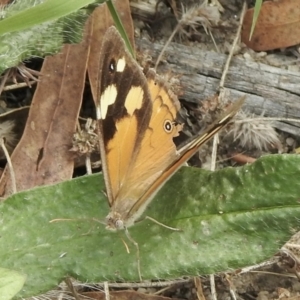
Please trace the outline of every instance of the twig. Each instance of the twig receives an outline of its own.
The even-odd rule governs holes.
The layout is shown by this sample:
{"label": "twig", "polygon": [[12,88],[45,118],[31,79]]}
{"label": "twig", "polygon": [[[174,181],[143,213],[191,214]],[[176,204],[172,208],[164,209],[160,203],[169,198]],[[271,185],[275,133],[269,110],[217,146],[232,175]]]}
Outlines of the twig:
{"label": "twig", "polygon": [[91,161],[89,153],[87,153],[85,159],[85,163],[87,175],[91,175],[92,173]]}
{"label": "twig", "polygon": [[72,295],[74,296],[75,300],[81,300],[81,299],[78,294],[75,288],[74,287],[74,286],[71,279],[68,276],[64,281],[68,287]]}
{"label": "twig", "polygon": [[217,151],[219,140],[219,135],[217,132],[214,136],[213,140],[212,153],[211,157],[212,157],[211,161],[211,165],[210,169],[211,171],[215,171],[216,167],[217,155]]}
{"label": "twig", "polygon": [[255,118],[248,118],[240,120],[235,120],[235,123],[241,123],[257,121],[276,121],[291,122],[295,122],[300,123],[300,119],[287,118],[273,117],[259,117]]}
{"label": "twig", "polygon": [[104,286],[105,300],[110,300],[110,295],[109,288],[107,280],[105,283],[104,281]]}
{"label": "twig", "polygon": [[[110,287],[113,288],[128,288],[153,287],[164,287],[175,284],[184,283],[185,283],[191,280],[189,279],[179,279],[175,280],[166,281],[148,282],[143,282],[123,283],[110,283]],[[97,285],[101,287],[105,286],[104,285],[104,283],[98,283]]]}
{"label": "twig", "polygon": [[156,61],[154,69],[156,70],[158,65],[161,60],[162,57],[173,38],[181,26],[182,26],[180,22],[176,25],[176,26],[169,38],[165,44],[158,57]]}
{"label": "twig", "polygon": [[210,274],[212,275],[209,275],[210,282],[211,292],[211,296],[213,300],[217,300],[217,296],[215,284],[215,279],[214,274]]}
{"label": "twig", "polygon": [[240,37],[241,30],[244,18],[245,13],[247,8],[247,6],[246,2],[244,2],[240,18],[240,21],[238,29],[229,54],[227,58],[221,78],[219,88],[220,93],[221,93],[221,89],[225,88],[224,87],[225,80],[228,72],[230,63],[232,59],[235,48]]}
{"label": "twig", "polygon": [[5,145],[5,141],[4,138],[1,138],[1,147],[3,151],[6,158],[8,167],[10,174],[12,186],[13,195],[14,194],[17,192],[16,183],[15,173],[14,171],[10,157],[10,156]]}
{"label": "twig", "polygon": [[[6,91],[13,90],[25,87],[28,87],[28,84],[24,82],[22,82],[20,83],[12,84],[7,86],[3,88],[3,91]],[[29,81],[29,82],[31,85],[36,84],[36,81]]]}
{"label": "twig", "polygon": [[198,277],[194,277],[194,282],[196,290],[196,292],[198,300],[205,300],[205,297],[203,293],[202,283],[200,278]]}

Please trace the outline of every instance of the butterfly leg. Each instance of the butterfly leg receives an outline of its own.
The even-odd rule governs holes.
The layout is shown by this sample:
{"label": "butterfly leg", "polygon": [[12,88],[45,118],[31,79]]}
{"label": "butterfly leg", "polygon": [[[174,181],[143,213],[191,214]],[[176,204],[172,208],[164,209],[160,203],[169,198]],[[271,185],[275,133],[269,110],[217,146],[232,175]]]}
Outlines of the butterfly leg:
{"label": "butterfly leg", "polygon": [[142,281],[141,271],[140,262],[140,255],[139,246],[137,242],[132,238],[127,228],[125,228],[125,233],[128,239],[133,243],[136,248],[137,252],[136,251],[137,255],[137,264],[139,279],[141,283]]}
{"label": "butterfly leg", "polygon": [[174,231],[182,231],[182,229],[171,227],[164,224],[158,221],[151,217],[147,216],[144,218],[147,219],[161,226]]}

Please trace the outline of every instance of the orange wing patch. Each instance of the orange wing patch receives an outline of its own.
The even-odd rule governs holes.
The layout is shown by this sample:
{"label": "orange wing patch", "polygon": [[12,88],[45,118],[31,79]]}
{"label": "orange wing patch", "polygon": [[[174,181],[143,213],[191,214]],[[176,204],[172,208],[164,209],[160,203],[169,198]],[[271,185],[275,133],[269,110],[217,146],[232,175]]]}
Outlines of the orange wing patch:
{"label": "orange wing patch", "polygon": [[[121,186],[112,210],[118,211],[125,219],[130,217],[143,206],[146,206],[148,202],[143,201],[139,202],[143,195],[168,166],[177,159],[177,153],[173,138],[178,135],[182,127],[176,123],[176,116],[180,106],[178,100],[173,94],[168,92],[161,82],[155,80],[155,74],[151,73],[147,80],[153,106],[152,113],[148,128],[142,138],[138,153],[135,159],[131,161],[131,166],[124,182],[124,185]],[[167,123],[168,127],[165,127]]]}
{"label": "orange wing patch", "polygon": [[116,123],[117,133],[114,138],[115,139],[110,140],[107,146],[107,154],[106,158],[109,177],[113,199],[117,199],[117,194],[126,179],[128,169],[128,165],[132,158],[138,131],[137,130],[137,121],[135,117],[128,117],[122,119]]}

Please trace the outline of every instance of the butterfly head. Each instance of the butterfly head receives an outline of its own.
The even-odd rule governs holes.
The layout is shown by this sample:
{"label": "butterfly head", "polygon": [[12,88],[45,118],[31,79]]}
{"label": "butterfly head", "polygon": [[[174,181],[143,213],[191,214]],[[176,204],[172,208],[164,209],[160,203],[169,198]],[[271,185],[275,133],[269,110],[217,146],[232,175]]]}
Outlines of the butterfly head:
{"label": "butterfly head", "polygon": [[106,218],[106,229],[113,231],[121,230],[125,229],[125,225],[123,220],[122,219],[120,214],[112,211],[112,212],[109,213]]}

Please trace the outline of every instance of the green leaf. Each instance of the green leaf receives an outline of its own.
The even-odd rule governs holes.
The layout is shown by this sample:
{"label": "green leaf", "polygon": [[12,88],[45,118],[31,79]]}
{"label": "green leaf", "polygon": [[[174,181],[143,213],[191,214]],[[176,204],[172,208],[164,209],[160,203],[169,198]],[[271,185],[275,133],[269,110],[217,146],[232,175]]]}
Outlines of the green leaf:
{"label": "green leaf", "polygon": [[[129,229],[131,236],[139,244],[140,252],[142,279],[168,279],[186,275],[207,274],[238,268],[260,262],[274,254],[300,226],[299,218],[300,212],[299,200],[300,190],[300,155],[274,155],[264,157],[251,165],[239,168],[228,168],[215,172],[183,167],[173,177],[160,191],[144,213],[167,225],[182,229],[181,233],[172,231],[147,220],[142,221]],[[28,278],[20,296],[26,297],[44,292],[54,286],[66,276],[72,276],[82,281],[91,282],[109,280],[114,281],[118,280],[133,281],[138,280],[136,249],[123,232],[114,233],[106,230],[102,224],[92,221],[91,218],[104,219],[109,210],[106,198],[102,192],[105,188],[101,175],[93,175],[79,178],[53,186],[39,188],[14,195],[5,201],[0,207],[1,229],[0,257],[1,267],[14,269],[26,274]],[[50,219],[71,218],[78,220],[49,223]],[[131,251],[127,254],[122,238]]]}
{"label": "green leaf", "polygon": [[[28,29],[6,33],[0,36],[0,73],[2,73],[5,69],[16,66],[22,61],[34,57],[43,57],[47,55],[53,54],[58,52],[64,44],[69,42],[73,43],[80,42],[82,39],[83,28],[88,15],[85,10],[81,10],[76,13],[71,14],[66,17],[57,19],[51,22],[44,22],[35,26],[28,28],[29,24],[23,23],[20,26]],[[7,26],[1,27],[5,21],[13,18],[21,13],[23,13],[22,9],[26,8],[25,2],[28,6],[32,1],[18,1],[8,7],[4,15],[12,16],[4,20],[0,21],[0,31],[3,30],[11,31],[16,27]],[[24,10],[24,12],[29,13],[31,9]],[[41,18],[43,19],[43,13],[41,13]],[[17,21],[14,26],[17,26]],[[37,20],[33,19],[35,23]]]}
{"label": "green leaf", "polygon": [[254,11],[253,16],[252,24],[250,33],[249,40],[250,41],[254,32],[255,27],[259,16],[262,4],[262,0],[256,0],[255,3]]}
{"label": "green leaf", "polygon": [[[0,34],[17,31],[23,30],[42,23],[56,20],[71,13],[76,11],[85,6],[94,2],[96,0],[63,0],[65,1],[57,0],[47,0],[42,3],[35,5],[17,13],[0,21]],[[31,1],[27,1],[28,5],[32,5]]]}
{"label": "green leaf", "polygon": [[12,299],[13,295],[14,296],[20,291],[24,284],[26,279],[26,276],[20,273],[13,270],[6,269],[0,268],[0,300],[7,300]]}
{"label": "green leaf", "polygon": [[108,0],[106,3],[111,15],[113,19],[115,24],[114,24],[122,37],[125,43],[128,50],[134,59],[135,59],[135,53],[128,37],[124,27],[117,11],[112,1],[110,0]]}

